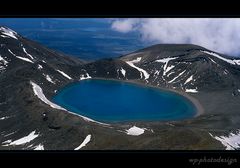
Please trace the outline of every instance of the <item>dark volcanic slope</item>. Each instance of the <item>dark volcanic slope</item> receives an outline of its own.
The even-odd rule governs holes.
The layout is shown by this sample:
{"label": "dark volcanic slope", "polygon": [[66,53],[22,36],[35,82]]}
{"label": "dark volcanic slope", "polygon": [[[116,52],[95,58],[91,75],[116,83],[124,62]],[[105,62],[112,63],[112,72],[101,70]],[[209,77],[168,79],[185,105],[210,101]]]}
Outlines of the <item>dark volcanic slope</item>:
{"label": "dark volcanic slope", "polygon": [[[84,140],[89,142],[81,149],[226,149],[236,149],[240,146],[235,142],[239,140],[240,108],[240,61],[208,50],[202,47],[191,45],[156,45],[121,57],[117,59],[104,59],[89,63],[58,53],[32,41],[24,38],[8,28],[0,27],[0,149],[76,149]],[[49,101],[56,91],[70,82],[99,77],[104,78],[124,80],[174,90],[196,99],[202,106],[204,110],[203,114],[193,119],[183,121],[161,122],[151,122],[145,123],[141,122],[104,125],[87,120],[73,114],[53,104]],[[125,131],[135,125],[140,128],[148,128],[139,136],[128,135]]]}

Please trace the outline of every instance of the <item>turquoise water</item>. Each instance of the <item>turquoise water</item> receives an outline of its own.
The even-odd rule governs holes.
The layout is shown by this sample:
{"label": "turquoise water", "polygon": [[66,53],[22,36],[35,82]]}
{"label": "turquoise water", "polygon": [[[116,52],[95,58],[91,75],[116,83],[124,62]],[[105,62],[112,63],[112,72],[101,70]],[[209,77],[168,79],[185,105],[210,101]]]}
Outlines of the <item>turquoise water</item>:
{"label": "turquoise water", "polygon": [[161,90],[153,87],[145,87],[140,85],[117,81],[107,80],[92,79],[90,80],[85,80],[75,83],[70,84],[58,92],[53,98],[53,102],[71,111],[101,122],[114,122],[137,121],[155,121],[178,120],[190,118],[194,117],[196,113],[196,107],[186,98],[173,92]]}

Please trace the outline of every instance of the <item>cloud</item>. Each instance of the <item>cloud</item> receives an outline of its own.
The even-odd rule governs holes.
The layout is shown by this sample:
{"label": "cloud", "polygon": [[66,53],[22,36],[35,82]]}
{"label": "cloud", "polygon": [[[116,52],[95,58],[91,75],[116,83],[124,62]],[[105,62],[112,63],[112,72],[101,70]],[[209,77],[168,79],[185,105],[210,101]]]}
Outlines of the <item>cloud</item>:
{"label": "cloud", "polygon": [[118,19],[112,20],[111,28],[116,31],[124,33],[135,31],[139,32],[143,41],[151,43],[169,43],[178,44],[189,43],[199,45],[211,50],[222,53],[235,56],[240,56],[240,18],[176,18],[154,18],[134,19],[130,19]]}
{"label": "cloud", "polygon": [[114,20],[111,27],[112,29],[120,32],[125,33],[129,32],[135,29],[136,29],[137,24],[139,24],[139,20],[137,19],[124,19],[122,20]]}

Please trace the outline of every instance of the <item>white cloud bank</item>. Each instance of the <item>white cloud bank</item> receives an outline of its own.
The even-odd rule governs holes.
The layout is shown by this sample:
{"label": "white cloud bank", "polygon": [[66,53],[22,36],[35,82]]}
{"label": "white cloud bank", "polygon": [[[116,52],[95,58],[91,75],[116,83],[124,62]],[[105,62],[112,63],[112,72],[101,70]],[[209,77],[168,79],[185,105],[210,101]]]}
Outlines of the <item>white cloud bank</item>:
{"label": "white cloud bank", "polygon": [[130,19],[113,19],[111,27],[114,30],[124,33],[135,31],[139,32],[141,34],[142,40],[149,42],[158,43],[169,43],[178,44],[189,43],[199,45],[211,50],[235,56],[240,56],[240,18],[151,18],[137,19],[132,18]]}

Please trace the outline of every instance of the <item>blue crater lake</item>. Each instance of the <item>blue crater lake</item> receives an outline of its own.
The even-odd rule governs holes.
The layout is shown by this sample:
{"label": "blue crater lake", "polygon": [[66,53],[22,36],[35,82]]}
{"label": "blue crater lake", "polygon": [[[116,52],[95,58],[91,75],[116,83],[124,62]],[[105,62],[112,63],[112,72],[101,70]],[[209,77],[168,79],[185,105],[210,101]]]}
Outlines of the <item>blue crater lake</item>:
{"label": "blue crater lake", "polygon": [[115,122],[138,121],[159,121],[180,120],[195,117],[197,110],[193,103],[189,99],[174,92],[163,90],[157,88],[144,86],[125,82],[110,80],[90,79],[70,84],[59,91],[57,93],[53,98],[53,102],[67,109],[68,110],[87,117],[97,121],[106,122]]}

